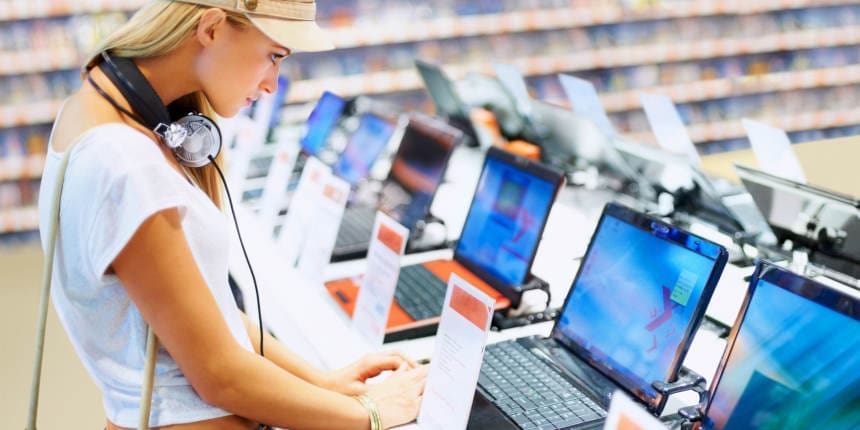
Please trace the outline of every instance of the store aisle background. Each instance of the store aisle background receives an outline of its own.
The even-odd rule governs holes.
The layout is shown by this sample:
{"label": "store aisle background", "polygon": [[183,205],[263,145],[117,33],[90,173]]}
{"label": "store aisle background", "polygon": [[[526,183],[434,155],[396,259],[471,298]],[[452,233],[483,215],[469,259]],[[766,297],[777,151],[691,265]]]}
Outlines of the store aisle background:
{"label": "store aisle background", "polygon": [[[38,244],[34,242],[23,245],[0,247],[0,303],[4,309],[0,313],[0,339],[2,343],[0,376],[0,429],[22,429],[25,425],[28,404],[34,348],[43,256]],[[78,358],[52,307],[48,319],[48,327],[43,371],[38,424],[38,429],[98,429],[104,427],[105,418],[101,402],[101,395]]]}

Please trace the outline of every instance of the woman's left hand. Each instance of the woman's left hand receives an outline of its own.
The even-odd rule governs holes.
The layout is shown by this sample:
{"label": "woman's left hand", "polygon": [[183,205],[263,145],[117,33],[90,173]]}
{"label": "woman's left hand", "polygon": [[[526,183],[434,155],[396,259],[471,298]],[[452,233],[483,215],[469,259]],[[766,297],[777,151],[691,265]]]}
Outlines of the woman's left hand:
{"label": "woman's left hand", "polygon": [[416,363],[399,352],[393,351],[387,351],[367,355],[346,367],[326,373],[321,385],[325,388],[351,396],[359,395],[364,393],[369,389],[365,383],[367,379],[374,377],[387,370],[396,370],[402,367],[409,369],[417,367]]}

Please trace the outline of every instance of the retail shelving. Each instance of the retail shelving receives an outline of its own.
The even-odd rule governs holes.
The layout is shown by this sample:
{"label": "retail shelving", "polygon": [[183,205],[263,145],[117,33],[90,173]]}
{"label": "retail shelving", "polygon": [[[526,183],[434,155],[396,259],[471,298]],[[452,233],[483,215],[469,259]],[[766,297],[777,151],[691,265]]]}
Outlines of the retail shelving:
{"label": "retail shelving", "polygon": [[6,157],[0,158],[0,181],[10,181],[26,179],[39,179],[44,166],[45,158],[44,154],[32,154],[27,156]]}
{"label": "retail shelving", "polygon": [[17,1],[5,0],[0,2],[0,22],[8,21],[67,16],[67,15],[99,13],[107,11],[133,11],[144,4],[146,0],[39,0]]}
{"label": "retail shelving", "polygon": [[0,210],[0,232],[6,233],[10,233],[37,230],[38,226],[38,210],[36,206],[26,206],[13,209]]}
{"label": "retail shelving", "polygon": [[[504,60],[517,66],[525,76],[542,75],[605,68],[696,60],[771,52],[860,44],[860,25],[820,30],[809,30],[747,38],[711,40],[614,47],[573,52],[563,55],[544,55]],[[414,69],[398,70],[329,78],[310,79],[294,82],[286,102],[291,103],[307,102],[318,98],[323,91],[328,90],[347,97],[362,94],[377,94],[420,89],[423,85]],[[452,64],[444,66],[447,73],[455,80],[470,72],[492,73],[492,64],[484,62],[477,62],[470,64]]]}
{"label": "retail shelving", "polygon": [[[832,110],[803,113],[803,114],[770,116],[756,119],[772,126],[780,128],[788,132],[815,129],[825,129],[860,124],[860,108],[848,110]],[[692,125],[687,127],[688,134],[691,140],[697,144],[708,142],[740,138],[746,135],[740,120],[731,120]],[[636,142],[656,143],[656,141],[651,131],[644,131],[625,134],[626,139]]]}
{"label": "retail shelving", "polygon": [[[834,48],[860,45],[860,30],[855,12],[852,19],[832,18],[832,11],[822,11],[810,20],[793,22],[794,12],[806,8],[825,8],[860,4],[858,0],[769,0],[657,1],[641,7],[630,7],[614,1],[569,2],[566,7],[508,11],[470,15],[374,22],[386,14],[351,19],[333,15],[333,22],[350,27],[328,27],[336,45],[359,59],[344,58],[350,65],[334,77],[313,77],[331,74],[310,62],[310,79],[293,79],[287,103],[313,102],[326,89],[344,96],[406,92],[424,87],[412,68],[368,73],[381,68],[359,63],[365,53],[373,58],[375,52],[417,52],[423,41],[436,40],[441,44],[459,44],[446,39],[470,38],[467,43],[518,32],[516,41],[540,40],[539,31],[559,35],[613,32],[629,23],[632,30],[674,20],[700,19],[704,23],[722,22],[726,17],[763,15],[763,22],[775,23],[774,34],[751,37],[724,37],[718,40],[676,40],[597,48],[579,44],[557,55],[558,47],[536,47],[499,60],[514,64],[529,78],[564,72],[572,73],[624,67],[649,66],[665,63],[699,63],[714,59],[765,54],[769,57],[784,52],[821,48]],[[818,88],[860,85],[860,65],[836,61],[816,64],[813,69],[795,70],[795,66],[778,68],[766,74],[684,82],[660,80],[668,84],[600,94],[607,110],[615,115],[638,109],[640,92],[657,92],[669,95],[678,104],[774,92],[810,91]],[[0,0],[0,26],[13,21],[46,18],[50,25],[63,25],[64,16],[99,14],[106,12],[130,12],[144,4],[145,0]],[[54,71],[77,69],[86,58],[85,43],[48,51],[0,51],[0,79],[19,79],[25,82],[30,77],[9,78],[5,76],[43,74],[55,80]],[[860,110],[826,111],[770,118],[771,109],[760,119],[790,131],[860,124]],[[49,123],[57,114],[60,100],[44,100],[25,104],[0,105],[0,129]],[[21,181],[38,179],[44,164],[44,153],[26,156],[8,155],[0,158],[0,181]],[[31,230],[37,227],[34,202],[23,200],[21,208],[0,210],[0,233]],[[745,134],[736,120],[689,126],[690,135],[696,143],[741,137]],[[454,61],[450,55],[444,70],[457,80],[470,72],[491,73],[491,57],[461,57]],[[798,30],[795,25],[821,27],[818,16],[834,20],[834,24],[820,29]],[[649,131],[629,134],[634,139],[653,141]],[[297,57],[294,61],[329,61],[326,53],[319,57]],[[435,15],[451,15],[458,8],[450,5],[450,10],[432,10]],[[9,130],[20,141],[28,131]],[[39,93],[59,98],[66,90]],[[47,133],[47,127],[38,126],[36,133]],[[342,75],[348,69],[353,73],[364,70],[361,74]],[[19,154],[15,148],[6,154]]]}
{"label": "retail shelving", "polygon": [[0,128],[7,128],[48,123],[53,121],[57,114],[63,101],[61,100],[47,100],[43,101],[33,102],[22,104],[5,105],[0,105]]}
{"label": "retail shelving", "polygon": [[445,17],[416,22],[407,20],[396,23],[388,23],[384,26],[368,25],[328,29],[337,48],[350,48],[412,42],[424,40],[453,38],[563,29],[650,20],[702,17],[721,15],[749,15],[805,7],[821,7],[853,4],[851,0],[815,0],[809,1],[787,0],[763,0],[757,1],[726,0],[720,1],[690,1],[638,8],[631,8],[609,3],[574,7],[516,11],[480,15]]}

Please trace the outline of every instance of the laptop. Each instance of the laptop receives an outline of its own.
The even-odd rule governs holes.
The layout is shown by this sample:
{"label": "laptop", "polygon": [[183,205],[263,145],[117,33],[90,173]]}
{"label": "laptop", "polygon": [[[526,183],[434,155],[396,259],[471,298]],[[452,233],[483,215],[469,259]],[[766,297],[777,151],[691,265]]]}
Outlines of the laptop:
{"label": "laptop", "polygon": [[[356,206],[348,208],[344,214],[332,256],[332,261],[360,258],[366,255],[371,238],[374,221],[377,210],[382,210],[410,230],[410,237],[414,238],[421,235],[423,221],[427,218],[436,191],[444,177],[448,162],[455,146],[461,139],[463,133],[439,120],[420,114],[411,114],[408,120],[398,149],[392,163],[387,179],[383,182],[379,201],[372,205]],[[411,249],[407,241],[407,253]]]}
{"label": "laptop", "polygon": [[764,430],[824,429],[843,430],[860,428],[860,312],[860,292],[835,282],[823,283],[809,279],[767,262],[759,262],[754,273],[742,308],[730,334],[725,351],[711,385],[708,402],[703,411],[703,430],[759,429]]}
{"label": "laptop", "polygon": [[395,129],[395,125],[383,118],[372,113],[367,112],[360,114],[357,128],[349,137],[346,145],[339,158],[332,167],[332,173],[348,182],[353,187],[368,176],[373,165],[389,142]]}
{"label": "laptop", "polygon": [[469,109],[457,93],[454,84],[439,66],[419,60],[415,60],[416,67],[430,95],[435,107],[437,115],[446,119],[448,123],[462,131],[465,137],[466,146],[478,146],[481,142],[480,137],[469,116]]}
{"label": "laptop", "polygon": [[[563,173],[555,169],[492,147],[488,151],[473,199],[452,259],[442,259],[401,268],[395,292],[395,301],[389,314],[385,340],[391,341],[434,334],[437,327],[450,274],[455,273],[495,299],[497,310],[519,305],[523,286],[530,278],[531,266],[552,205],[564,181]],[[326,287],[334,299],[348,314],[352,315],[359,287],[359,281],[355,279],[343,279],[327,283]]]}
{"label": "laptop", "polygon": [[[747,194],[741,188],[739,193],[726,195],[718,191],[713,182],[698,168],[692,165],[686,156],[670,152],[656,147],[629,142],[616,142],[615,147],[628,164],[651,182],[653,191],[666,191],[674,196],[674,210],[685,212],[733,236],[744,231],[759,244],[770,245],[774,240],[770,227]],[[658,195],[653,195],[650,199],[657,200]]]}
{"label": "laptop", "polygon": [[317,157],[325,145],[329,136],[342,115],[346,104],[345,100],[331,92],[325,91],[308,117],[306,129],[300,140],[301,149],[304,154]]}
{"label": "laptop", "polygon": [[524,337],[487,346],[470,422],[470,428],[528,429],[533,428],[599,428],[605,419],[612,393],[621,389],[655,414],[659,414],[667,400],[650,385],[655,381],[671,381],[675,379],[727,260],[727,251],[721,246],[623,206],[611,203],[606,205],[550,337]]}
{"label": "laptop", "polygon": [[810,260],[860,280],[860,199],[766,173],[743,165],[734,164],[735,171],[750,194],[756,205],[776,235],[780,244],[790,239],[796,249],[805,247],[810,249]]}

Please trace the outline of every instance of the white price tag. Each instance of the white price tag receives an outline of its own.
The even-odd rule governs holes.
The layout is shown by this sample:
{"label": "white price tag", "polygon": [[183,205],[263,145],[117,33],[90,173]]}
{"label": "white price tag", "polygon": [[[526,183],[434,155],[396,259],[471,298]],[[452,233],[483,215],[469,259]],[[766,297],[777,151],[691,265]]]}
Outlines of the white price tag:
{"label": "white price tag", "polygon": [[490,297],[455,274],[451,274],[445,300],[436,337],[435,346],[421,407],[417,421],[419,428],[426,430],[436,430],[465,429],[467,424],[484,354],[486,340],[490,327],[495,301]]}
{"label": "white price tag", "polygon": [[784,130],[744,118],[742,122],[750,141],[754,153],[759,165],[765,172],[801,183],[806,183],[807,179],[800,163],[793,150],[788,136]]}
{"label": "white price tag", "polygon": [[355,311],[353,315],[353,325],[356,329],[369,343],[371,347],[376,348],[380,347],[384,341],[385,330],[394,296],[400,270],[400,260],[404,252],[409,230],[390,217],[381,212],[377,212],[371,241],[369,246],[367,260],[367,267],[356,302]]}
{"label": "white price tag", "polygon": [[578,115],[590,119],[607,136],[611,137],[615,135],[615,131],[611,123],[594,86],[588,81],[569,75],[559,74],[560,82],[565,93],[572,106],[574,112]]}
{"label": "white price tag", "polygon": [[323,188],[331,174],[330,168],[319,160],[311,156],[306,162],[300,178],[298,186],[290,201],[290,206],[280,232],[278,239],[279,248],[283,251],[283,259],[289,267],[296,267],[300,253],[305,248],[305,243],[308,239],[317,206],[318,197],[322,194]]}
{"label": "white price tag", "polygon": [[330,261],[351,188],[349,183],[333,175],[329,175],[316,199],[316,209],[312,214],[310,221],[302,227],[309,230],[307,239],[304,243],[299,255],[298,269],[310,280],[315,283],[321,283],[324,270]]}
{"label": "white price tag", "polygon": [[701,167],[701,159],[695,146],[688,134],[685,126],[673,102],[668,96],[653,94],[640,94],[640,99],[650,125],[660,147],[676,154],[686,155],[693,166],[699,168]]}

